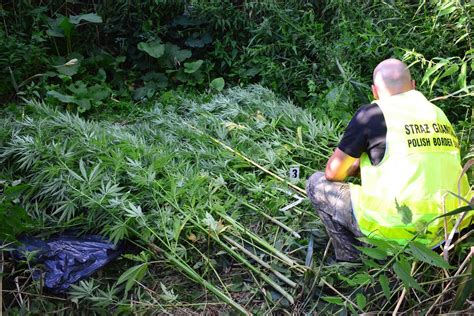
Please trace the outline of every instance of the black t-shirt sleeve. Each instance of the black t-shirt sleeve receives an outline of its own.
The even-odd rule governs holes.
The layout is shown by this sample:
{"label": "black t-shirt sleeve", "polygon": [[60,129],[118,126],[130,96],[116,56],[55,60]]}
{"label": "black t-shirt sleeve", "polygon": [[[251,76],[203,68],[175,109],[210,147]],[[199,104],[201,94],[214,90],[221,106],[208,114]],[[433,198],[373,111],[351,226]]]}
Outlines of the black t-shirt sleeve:
{"label": "black t-shirt sleeve", "polygon": [[367,106],[363,106],[358,110],[352,118],[348,125],[340,142],[338,146],[339,149],[348,155],[355,158],[359,158],[362,154],[367,148],[367,137],[365,125],[364,108]]}
{"label": "black t-shirt sleeve", "polygon": [[355,114],[349,123],[338,146],[339,149],[348,155],[355,158],[360,158],[363,152],[367,152],[372,163],[374,165],[378,164],[383,158],[385,152],[386,142],[386,132],[387,134],[386,123],[383,114],[380,108],[375,102],[361,107]]}

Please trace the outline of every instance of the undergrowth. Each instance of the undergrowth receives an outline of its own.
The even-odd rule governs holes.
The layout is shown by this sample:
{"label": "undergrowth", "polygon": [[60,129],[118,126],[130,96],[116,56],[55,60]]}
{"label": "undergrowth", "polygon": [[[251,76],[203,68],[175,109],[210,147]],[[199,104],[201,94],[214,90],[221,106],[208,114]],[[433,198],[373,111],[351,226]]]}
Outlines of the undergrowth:
{"label": "undergrowth", "polygon": [[[362,248],[365,256],[362,264],[329,264],[330,246],[321,223],[307,201],[285,208],[304,197],[303,180],[322,165],[339,139],[343,126],[313,115],[259,86],[252,86],[246,89],[231,89],[207,102],[181,101],[173,106],[156,103],[153,109],[130,116],[126,122],[88,121],[70,113],[58,111],[35,101],[30,103],[30,115],[17,119],[2,119],[0,148],[1,173],[7,187],[21,186],[21,193],[9,201],[26,212],[30,220],[21,227],[23,232],[46,238],[57,233],[73,231],[78,235],[87,233],[102,234],[118,245],[126,241],[127,250],[125,255],[98,275],[74,285],[66,297],[56,297],[44,291],[40,280],[31,279],[35,267],[32,256],[21,269],[9,263],[5,268],[9,272],[6,307],[13,312],[49,313],[53,310],[66,314],[77,311],[103,313],[206,312],[237,311],[256,314],[280,312],[301,313],[386,312],[398,309],[406,312],[435,310],[442,311],[466,309],[466,287],[471,286],[472,238],[466,239],[450,252],[449,262],[415,241],[404,248],[389,242],[365,240],[375,248]],[[300,181],[290,183],[288,171],[291,166],[300,166]]]}
{"label": "undergrowth", "polygon": [[370,99],[371,70],[383,59],[394,57],[405,60],[418,80],[418,88],[430,98],[444,98],[440,105],[453,123],[468,120],[472,112],[468,96],[472,96],[472,20],[474,5],[468,1],[343,1],[337,0],[315,1],[187,1],[151,0],[136,2],[124,1],[89,1],[73,2],[61,0],[36,1],[3,1],[0,7],[0,98],[4,102],[33,97],[46,98],[48,103],[89,114],[102,112],[104,108],[113,111],[126,111],[140,106],[170,90],[205,91],[219,92],[225,87],[260,83],[305,108],[313,108],[319,115],[330,115],[333,119],[347,121],[356,108]]}
{"label": "undergrowth", "polygon": [[[370,101],[371,70],[382,60],[393,56],[407,63],[420,91],[445,111],[459,135],[463,164],[474,158],[472,92],[473,84],[472,1],[298,1],[197,1],[179,0],[114,1],[8,0],[0,3],[0,238],[5,241],[3,304],[11,313],[126,313],[149,314],[232,313],[236,310],[258,314],[315,312],[320,314],[376,312],[430,313],[467,310],[473,306],[468,296],[472,290],[472,238],[468,232],[443,258],[414,241],[403,249],[395,244],[366,240],[373,248],[364,248],[365,259],[361,265],[330,264],[331,250],[323,226],[304,197],[304,180],[323,167],[356,107]],[[35,267],[33,254],[19,266],[8,260],[8,250],[17,235],[24,233],[44,238],[64,232],[101,234],[127,249],[126,254],[100,273],[74,286],[66,296],[44,292],[41,281],[33,278]],[[299,180],[289,180],[289,169],[299,167]]]}

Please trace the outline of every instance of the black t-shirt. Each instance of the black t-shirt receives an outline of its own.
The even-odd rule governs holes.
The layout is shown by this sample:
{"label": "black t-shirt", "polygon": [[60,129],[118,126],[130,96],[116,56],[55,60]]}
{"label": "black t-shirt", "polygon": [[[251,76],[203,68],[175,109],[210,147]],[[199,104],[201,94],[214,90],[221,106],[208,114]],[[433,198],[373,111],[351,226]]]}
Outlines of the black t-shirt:
{"label": "black t-shirt", "polygon": [[387,129],[385,119],[382,111],[376,103],[371,103],[373,104],[364,105],[357,111],[349,123],[344,133],[343,137],[338,146],[339,149],[348,155],[355,158],[360,158],[363,152],[367,152],[372,165],[376,165],[380,163],[384,157],[386,146],[386,139]]}

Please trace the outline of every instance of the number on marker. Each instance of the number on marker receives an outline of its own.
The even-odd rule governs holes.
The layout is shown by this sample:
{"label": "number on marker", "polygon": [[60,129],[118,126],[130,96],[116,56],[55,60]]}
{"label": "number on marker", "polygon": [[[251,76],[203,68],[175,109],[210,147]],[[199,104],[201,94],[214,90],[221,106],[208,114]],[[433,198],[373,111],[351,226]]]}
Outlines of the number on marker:
{"label": "number on marker", "polygon": [[295,166],[290,168],[290,172],[289,175],[290,179],[299,179],[300,175],[300,173],[299,166]]}

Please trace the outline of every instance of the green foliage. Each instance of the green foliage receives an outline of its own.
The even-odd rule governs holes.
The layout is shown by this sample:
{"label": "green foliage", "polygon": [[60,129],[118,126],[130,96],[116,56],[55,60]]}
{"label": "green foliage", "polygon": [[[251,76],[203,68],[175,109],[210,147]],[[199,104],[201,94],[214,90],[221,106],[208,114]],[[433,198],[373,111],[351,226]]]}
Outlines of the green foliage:
{"label": "green foliage", "polygon": [[[51,0],[36,7],[32,2],[6,2],[2,8],[5,27],[6,61],[0,60],[0,69],[12,68],[17,84],[12,84],[9,73],[4,74],[0,92],[30,97],[43,97],[51,90],[67,96],[70,82],[42,75],[52,62],[44,59],[40,64],[32,61],[22,70],[30,48],[42,53],[44,57],[58,55],[70,61],[75,53],[84,56],[75,73],[65,73],[72,81],[81,80],[87,86],[94,86],[101,70],[108,76],[101,82],[113,93],[103,101],[109,107],[117,106],[116,101],[147,101],[169,88],[204,89],[211,86],[211,91],[220,92],[211,82],[213,78],[221,78],[230,86],[257,82],[293,99],[297,104],[310,108],[319,115],[330,114],[333,119],[347,121],[354,109],[370,100],[371,69],[380,61],[389,57],[398,57],[409,63],[415,78],[420,82],[419,88],[431,98],[455,94],[438,103],[454,122],[461,121],[469,110],[468,96],[472,94],[472,60],[471,29],[473,4],[454,1],[419,3],[420,4],[354,1],[343,5],[337,1],[315,2],[294,0],[290,1],[239,2],[143,1],[135,4],[124,1],[104,2],[97,5],[89,1],[74,5],[64,5],[63,1]],[[88,62],[103,55],[106,50],[109,58],[118,59],[114,66],[108,68]],[[16,51],[22,55],[20,59],[12,59],[7,52]],[[77,102],[66,103],[67,108],[76,108]],[[18,43],[32,43],[23,48],[15,47]],[[103,108],[91,106],[88,111]],[[14,34],[10,29],[22,30]],[[26,79],[28,84],[18,87]]]}
{"label": "green foliage", "polygon": [[[0,202],[1,239],[10,240],[24,231],[45,235],[73,228],[81,232],[105,234],[116,243],[127,239],[140,249],[140,255],[130,254],[101,276],[81,282],[70,291],[71,302],[41,300],[40,284],[24,285],[38,296],[28,296],[28,304],[12,308],[13,312],[47,313],[56,310],[98,313],[146,314],[183,308],[187,304],[206,314],[210,295],[244,313],[243,305],[256,314],[285,312],[326,314],[392,311],[403,287],[407,287],[406,314],[430,306],[432,293],[444,291],[441,268],[450,271],[466,253],[461,246],[447,263],[436,253],[415,241],[406,247],[380,240],[363,239],[368,245],[360,248],[366,258],[355,272],[345,265],[325,266],[323,252],[326,239],[320,222],[307,204],[283,212],[277,211],[293,201],[285,186],[217,145],[209,136],[245,154],[256,163],[286,179],[289,166],[300,165],[302,180],[323,166],[341,136],[342,128],[356,108],[370,100],[371,69],[384,58],[395,57],[405,60],[418,84],[418,88],[441,107],[458,128],[463,158],[473,158],[471,93],[473,86],[472,20],[474,4],[463,1],[376,2],[358,1],[154,1],[47,1],[3,1],[0,7],[0,99],[9,105],[0,130],[0,167],[3,181]],[[19,121],[9,121],[11,104],[19,98],[43,99],[46,103],[106,121],[88,121],[70,113],[57,112],[35,102],[14,111]],[[457,286],[446,290],[454,296],[453,309],[462,310],[467,298],[463,291],[473,285],[468,276],[459,276]],[[317,267],[303,268],[307,240],[303,233],[315,229]],[[225,87],[242,86],[257,82],[292,101],[283,101],[261,86],[223,91]],[[399,210],[405,222],[411,221],[411,212],[402,205]],[[227,237],[255,255],[251,261]],[[297,282],[301,287],[292,289],[285,277]],[[206,289],[206,305],[200,303],[202,289]],[[451,212],[449,216],[471,209],[467,207]],[[326,281],[340,293],[326,289]],[[259,257],[269,266],[260,266]],[[449,311],[443,304],[438,311]]]}
{"label": "green foliage", "polygon": [[328,303],[339,305],[343,305],[344,301],[339,297],[330,297],[326,296],[321,298]]}
{"label": "green foliage", "polygon": [[442,257],[430,249],[423,245],[415,241],[409,244],[409,251],[413,256],[416,259],[429,264],[435,266],[446,269],[450,267],[449,263],[445,261]]}
{"label": "green foliage", "polygon": [[[291,195],[281,195],[282,185],[261,173],[256,173],[249,165],[212,142],[210,136],[222,141],[262,164],[272,168],[281,176],[286,177],[288,167],[300,161],[308,161],[302,173],[306,178],[318,162],[307,146],[317,147],[329,153],[328,144],[337,142],[341,127],[324,120],[317,120],[310,114],[288,102],[282,101],[269,91],[259,86],[231,90],[208,102],[178,101],[183,105],[173,107],[157,104],[153,110],[143,112],[126,125],[88,122],[74,115],[54,111],[38,103],[31,103],[38,115],[15,122],[4,120],[5,134],[10,136],[0,140],[2,171],[19,175],[31,186],[22,205],[32,218],[42,220],[45,227],[54,227],[51,232],[71,227],[84,232],[105,234],[116,243],[125,239],[132,240],[149,255],[150,259],[123,270],[115,285],[109,284],[99,288],[106,293],[111,293],[106,287],[114,288],[112,297],[103,293],[104,305],[122,291],[134,297],[143,295],[137,282],[152,286],[146,272],[151,270],[151,261],[162,261],[213,293],[218,299],[243,312],[243,307],[229,296],[226,285],[219,281],[220,276],[217,270],[223,253],[246,267],[271,289],[284,297],[287,305],[293,301],[292,287],[285,285],[289,278],[297,278],[303,274],[302,256],[290,257],[282,252],[282,247],[300,248],[294,237],[286,237],[279,247],[268,241],[281,234],[273,221],[257,234],[245,228],[251,223],[261,219],[261,212],[251,211],[242,216],[244,202],[273,214],[293,199]],[[263,260],[273,263],[262,268],[232,248],[232,241],[245,246],[255,245],[264,255]],[[95,297],[99,291],[85,283],[73,289],[78,303],[94,301],[87,293]],[[297,221],[288,213],[275,222],[298,227],[303,217]],[[173,288],[171,283],[163,283],[168,291],[163,290],[163,300],[173,301]],[[293,145],[298,129],[304,134],[299,145]],[[276,280],[267,276],[266,269],[275,269]],[[282,276],[280,271],[289,266],[295,270]],[[313,219],[316,215],[307,211],[298,211]],[[272,305],[278,306],[281,300],[275,300]],[[194,127],[199,128],[203,134],[197,133]],[[280,258],[279,262],[273,262],[272,258]]]}
{"label": "green foliage", "polygon": [[358,306],[362,311],[366,307],[367,301],[366,297],[363,294],[359,293],[356,296],[356,301]]}
{"label": "green foliage", "polygon": [[79,112],[84,112],[91,109],[92,106],[97,107],[101,105],[103,100],[109,97],[110,92],[108,87],[97,84],[88,88],[85,83],[79,80],[73,83],[65,88],[72,94],[70,95],[66,94],[62,94],[53,90],[48,91],[47,95],[56,99],[63,103],[68,104],[77,104]]}
{"label": "green foliage", "polygon": [[415,279],[411,276],[411,271],[410,273],[411,268],[409,263],[402,259],[400,260],[395,262],[393,266],[394,271],[397,275],[403,282],[406,288],[413,288],[419,291],[423,291],[423,290]]}
{"label": "green foliage", "polygon": [[[17,175],[26,186],[18,203],[37,224],[30,232],[43,232],[46,226],[51,233],[73,227],[77,232],[104,234],[116,243],[126,240],[131,241],[137,250],[126,254],[112,269],[74,286],[70,293],[72,305],[67,302],[56,304],[76,310],[101,312],[109,308],[127,308],[127,313],[167,311],[185,302],[199,304],[203,287],[216,299],[242,312],[260,313],[270,309],[300,312],[337,313],[340,309],[354,312],[390,311],[403,288],[407,287],[430,306],[430,292],[441,288],[444,276],[440,268],[452,272],[456,264],[449,264],[433,251],[415,241],[404,247],[394,242],[365,238],[366,247],[360,248],[367,257],[355,269],[345,270],[345,264],[327,265],[324,261],[324,247],[314,247],[315,267],[304,267],[307,243],[304,230],[314,230],[315,245],[324,244],[325,236],[320,222],[309,205],[297,206],[284,212],[279,210],[295,201],[285,184],[231,153],[224,146],[228,146],[285,179],[290,166],[300,165],[302,179],[323,164],[340,136],[343,127],[323,118],[317,119],[309,112],[281,99],[259,85],[244,89],[233,88],[213,98],[204,97],[201,101],[179,98],[172,94],[162,95],[162,103],[157,102],[151,110],[137,112],[125,122],[119,117],[118,123],[88,121],[69,113],[59,112],[36,102],[31,103],[33,116],[13,120],[3,119],[0,158],[1,173]],[[31,297],[34,306],[45,312],[50,310]],[[246,299],[235,300],[235,290],[249,295]],[[314,283],[320,299],[316,299],[307,282]],[[462,305],[465,298],[459,293],[456,306]],[[325,288],[324,282],[337,289],[336,293]]]}
{"label": "green foliage", "polygon": [[1,180],[0,185],[0,238],[4,241],[14,241],[17,236],[31,228],[32,222],[30,217],[22,207],[20,201],[24,192],[28,190],[29,186],[26,184],[21,184],[21,181],[14,181],[12,182]]}
{"label": "green foliage", "polygon": [[126,282],[125,289],[125,293],[128,293],[130,289],[134,286],[136,282],[140,282],[143,278],[148,269],[148,264],[146,263],[142,263],[142,264],[135,266],[132,267],[126,271],[118,278],[117,283],[117,284],[121,284],[125,282]]}
{"label": "green foliage", "polygon": [[164,55],[165,49],[165,45],[160,42],[162,41],[158,40],[153,40],[155,41],[147,42],[140,42],[137,47],[140,50],[145,52],[149,55],[154,58],[159,58]]}
{"label": "green foliage", "polygon": [[363,253],[369,257],[374,259],[381,260],[385,259],[387,256],[387,255],[386,251],[376,248],[358,247],[359,250]]}
{"label": "green foliage", "polygon": [[225,85],[225,80],[221,77],[213,79],[210,83],[210,87],[214,89],[219,92],[223,90]]}
{"label": "green foliage", "polygon": [[75,15],[69,17],[60,15],[60,13],[56,19],[48,19],[48,28],[45,33],[51,37],[64,38],[66,39],[67,47],[67,53],[70,54],[72,53],[72,37],[76,27],[78,26],[81,21],[92,23],[103,23],[102,18],[95,13],[89,13],[85,14]]}
{"label": "green foliage", "polygon": [[400,216],[404,224],[410,224],[412,221],[412,212],[409,207],[408,207],[405,205],[399,205],[397,201],[395,199],[395,201],[397,212]]}
{"label": "green foliage", "polygon": [[391,294],[391,292],[389,286],[389,281],[386,275],[384,274],[380,274],[379,278],[379,282],[382,288],[383,292],[384,295],[387,300],[390,300]]}
{"label": "green foliage", "polygon": [[[289,95],[306,106],[321,109],[321,114],[330,112],[333,117],[347,119],[344,113],[350,112],[360,104],[367,101],[370,94],[371,70],[380,61],[389,57],[397,57],[410,62],[415,78],[421,79],[427,70],[424,63],[414,62],[413,56],[425,56],[429,59],[446,59],[452,62],[441,71],[439,79],[430,81],[434,88],[432,95],[428,84],[419,87],[430,96],[446,95],[465,87],[462,83],[465,71],[468,79],[473,77],[468,65],[473,56],[469,35],[471,31],[472,4],[462,4],[457,1],[445,1],[450,13],[441,10],[436,2],[413,4],[397,2],[392,4],[357,1],[342,4],[336,1],[317,3],[287,1],[283,4],[269,3],[247,3],[240,6],[227,4],[225,9],[236,13],[228,16],[220,15],[218,6],[211,6],[203,11],[208,19],[213,19],[219,36],[214,36],[221,44],[215,43],[219,58],[227,59],[222,72],[230,72],[242,82],[251,82],[256,79],[285,95]],[[441,104],[453,121],[460,120],[465,113],[468,98],[444,100]],[[250,39],[243,45],[234,45],[242,35]],[[471,87],[466,89],[463,94],[471,95]],[[245,77],[247,72],[252,74],[252,78]]]}
{"label": "green foliage", "polygon": [[18,86],[26,79],[45,69],[45,64],[47,60],[47,52],[43,46],[44,45],[40,40],[36,39],[29,41],[11,36],[7,36],[4,30],[0,29],[0,98],[6,101],[8,97],[17,90],[20,91],[21,87]]}

